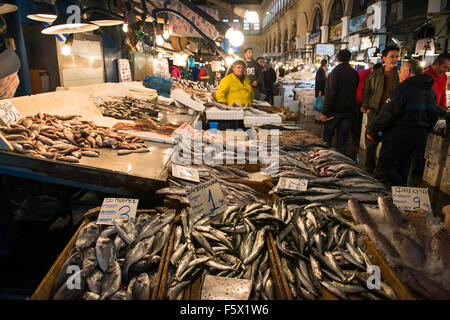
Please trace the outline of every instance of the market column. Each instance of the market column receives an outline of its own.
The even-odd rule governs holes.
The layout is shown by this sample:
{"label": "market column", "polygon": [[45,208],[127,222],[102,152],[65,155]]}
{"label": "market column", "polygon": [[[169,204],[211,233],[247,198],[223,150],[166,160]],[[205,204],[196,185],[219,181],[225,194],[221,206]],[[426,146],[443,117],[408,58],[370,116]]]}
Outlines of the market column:
{"label": "market column", "polygon": [[385,34],[387,30],[386,25],[387,1],[378,1],[367,8],[367,14],[371,14],[367,21],[367,27],[373,30],[373,32],[382,33],[382,34],[375,37],[373,45],[378,48],[381,53],[386,45],[386,38],[387,38]]}
{"label": "market column", "polygon": [[[346,16],[341,18],[342,22],[342,42],[348,42],[348,27],[351,16]],[[345,49],[348,47],[347,44],[342,44],[341,49]]]}
{"label": "market column", "polygon": [[329,26],[327,25],[323,25],[320,27],[321,31],[321,43],[326,43],[328,42],[328,38]]}

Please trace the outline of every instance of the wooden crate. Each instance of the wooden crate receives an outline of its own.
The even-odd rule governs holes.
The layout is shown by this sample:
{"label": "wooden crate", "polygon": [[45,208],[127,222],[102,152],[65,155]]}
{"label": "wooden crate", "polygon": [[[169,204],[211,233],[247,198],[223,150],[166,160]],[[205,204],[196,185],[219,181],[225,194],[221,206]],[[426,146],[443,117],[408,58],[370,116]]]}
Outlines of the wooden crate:
{"label": "wooden crate", "polygon": [[[368,237],[364,236],[363,238],[367,248],[366,252],[380,268],[383,281],[392,288],[397,296],[397,300],[414,300],[414,297],[389,265],[383,256],[376,248]],[[340,298],[331,293],[327,288],[322,288],[322,295],[318,300],[339,300]],[[287,288],[287,281],[285,273],[281,272],[281,276],[285,279],[281,279],[281,283],[286,284],[283,288],[288,291],[284,293],[286,296],[291,293],[288,286]],[[348,294],[350,300],[362,300],[361,296],[354,294]],[[346,217],[352,219],[350,212],[345,210],[340,210],[341,214]],[[274,262],[278,264],[278,270],[283,270],[279,259]],[[273,250],[277,253],[277,249],[273,241]],[[300,300],[299,296],[297,299]],[[274,199],[276,199],[275,195]]]}
{"label": "wooden crate", "polygon": [[[69,256],[74,246],[79,233],[88,223],[96,219],[100,211],[101,207],[96,207],[86,212],[84,215],[83,221],[77,230],[45,276],[29,300],[49,300],[51,299],[53,287],[57,276],[65,262]],[[163,255],[159,265],[157,277],[155,279],[155,287],[154,292],[158,291],[161,275],[162,266],[164,259],[164,255],[166,251],[167,253],[168,240],[163,249]],[[142,209],[136,211],[139,213],[156,213],[156,210],[152,209],[148,210]]]}

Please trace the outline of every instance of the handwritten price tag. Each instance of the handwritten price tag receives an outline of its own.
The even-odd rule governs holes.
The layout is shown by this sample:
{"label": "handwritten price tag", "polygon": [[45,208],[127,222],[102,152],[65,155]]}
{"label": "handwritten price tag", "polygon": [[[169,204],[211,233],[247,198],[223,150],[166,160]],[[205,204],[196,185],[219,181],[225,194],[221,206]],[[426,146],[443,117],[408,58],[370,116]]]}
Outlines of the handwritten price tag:
{"label": "handwritten price tag", "polygon": [[97,224],[113,225],[113,220],[119,217],[127,217],[130,221],[134,222],[136,215],[137,208],[139,200],[138,199],[118,198],[105,198],[102,205],[100,212],[97,219]]}
{"label": "handwritten price tag", "polygon": [[215,178],[214,179],[205,183],[189,189],[187,192],[187,196],[195,215],[207,216],[216,213],[220,213],[226,210],[227,206],[220,185]]}
{"label": "handwritten price tag", "polygon": [[8,100],[0,100],[0,119],[3,123],[4,125],[9,126],[16,123],[21,118],[21,114],[20,113],[14,105]]}
{"label": "handwritten price tag", "polygon": [[308,186],[308,180],[304,179],[297,179],[281,177],[277,185],[277,188],[281,189],[285,189],[299,191],[306,191]]}
{"label": "handwritten price tag", "polygon": [[422,209],[431,212],[431,206],[427,188],[418,188],[406,187],[392,186],[392,192],[393,202],[399,209],[404,210],[413,210]]}
{"label": "handwritten price tag", "polygon": [[197,169],[174,164],[172,164],[172,176],[187,180],[196,182],[200,182],[199,174]]}

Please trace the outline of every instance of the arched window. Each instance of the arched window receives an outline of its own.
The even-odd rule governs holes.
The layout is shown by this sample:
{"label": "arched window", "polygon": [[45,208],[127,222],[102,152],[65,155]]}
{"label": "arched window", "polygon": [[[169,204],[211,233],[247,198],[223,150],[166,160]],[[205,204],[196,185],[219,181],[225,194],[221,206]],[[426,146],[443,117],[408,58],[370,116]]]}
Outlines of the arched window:
{"label": "arched window", "polygon": [[344,9],[343,11],[344,6],[343,5],[342,0],[334,0],[334,3],[333,3],[330,15],[330,19],[329,24],[331,26],[335,25],[341,22],[342,21],[341,18],[343,17]]}
{"label": "arched window", "polygon": [[297,28],[296,21],[294,21],[292,26],[291,28],[289,42],[289,51],[294,51],[296,48],[296,42]]}
{"label": "arched window", "polygon": [[322,24],[322,14],[320,9],[317,9],[314,16],[313,24],[312,33],[315,33],[320,31],[320,28]]}
{"label": "arched window", "polygon": [[357,17],[365,13],[367,9],[367,7],[376,2],[376,0],[355,0],[353,1],[352,14],[352,18]]}
{"label": "arched window", "polygon": [[283,47],[283,52],[288,52],[288,45],[289,41],[288,30],[289,29],[285,28],[284,36]]}

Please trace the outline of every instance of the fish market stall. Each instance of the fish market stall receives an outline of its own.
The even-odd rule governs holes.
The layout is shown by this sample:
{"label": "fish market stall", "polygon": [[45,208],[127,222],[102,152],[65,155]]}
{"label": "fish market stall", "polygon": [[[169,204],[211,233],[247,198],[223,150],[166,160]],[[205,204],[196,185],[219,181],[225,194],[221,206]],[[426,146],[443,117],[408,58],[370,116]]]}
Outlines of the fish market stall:
{"label": "fish market stall", "polygon": [[[3,134],[9,142],[9,151],[0,150],[0,172],[10,175],[104,192],[128,195],[147,193],[163,186],[167,178],[166,166],[171,154],[173,145],[164,143],[147,141],[145,134],[137,137],[128,131],[114,128],[117,122],[130,121],[127,125],[135,127],[130,120],[119,120],[103,116],[94,101],[92,95],[75,90],[61,90],[61,91],[16,98],[9,100],[22,116],[20,123],[2,127]],[[194,120],[194,114],[181,120]],[[122,93],[118,89],[115,94]],[[120,89],[126,92],[126,88]],[[170,129],[174,130],[173,124]]]}

